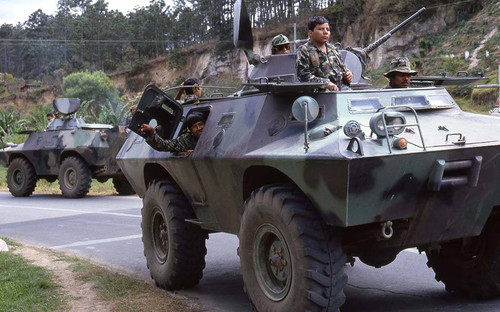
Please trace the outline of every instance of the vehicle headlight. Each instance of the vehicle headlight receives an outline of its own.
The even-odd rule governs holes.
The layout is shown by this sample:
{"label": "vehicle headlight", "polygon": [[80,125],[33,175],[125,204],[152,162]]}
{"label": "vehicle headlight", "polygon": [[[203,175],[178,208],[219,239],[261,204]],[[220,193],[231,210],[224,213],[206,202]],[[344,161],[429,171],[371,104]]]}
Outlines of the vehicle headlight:
{"label": "vehicle headlight", "polygon": [[386,135],[385,127],[384,122],[384,116],[387,127],[387,132],[390,136],[399,134],[403,132],[405,128],[406,119],[402,113],[398,112],[380,112],[373,115],[370,120],[370,127],[373,133],[375,133],[379,137],[385,137]]}

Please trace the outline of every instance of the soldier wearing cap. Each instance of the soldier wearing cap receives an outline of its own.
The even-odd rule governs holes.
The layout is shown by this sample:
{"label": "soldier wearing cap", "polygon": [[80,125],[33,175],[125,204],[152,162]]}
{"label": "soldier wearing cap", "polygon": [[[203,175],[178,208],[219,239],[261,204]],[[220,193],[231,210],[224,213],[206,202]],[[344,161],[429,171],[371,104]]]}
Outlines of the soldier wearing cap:
{"label": "soldier wearing cap", "polygon": [[389,79],[389,85],[385,88],[409,88],[411,81],[411,76],[415,76],[418,72],[411,69],[410,62],[407,57],[397,57],[392,60],[390,64],[390,70],[383,75]]}
{"label": "soldier wearing cap", "polygon": [[352,83],[353,76],[351,71],[345,67],[340,54],[332,44],[328,43],[330,36],[330,29],[328,20],[322,16],[313,16],[308,23],[308,31],[309,39],[307,43],[299,47],[296,57],[296,61],[297,77],[300,82],[323,82],[327,84],[327,88],[331,91],[339,91],[343,83],[348,84]]}
{"label": "soldier wearing cap", "polygon": [[202,112],[193,112],[187,116],[185,121],[187,128],[189,131],[172,140],[164,140],[150,124],[142,124],[138,134],[144,135],[146,141],[150,146],[159,151],[178,152],[185,152],[186,157],[192,153],[203,130],[206,118]]}
{"label": "soldier wearing cap", "polygon": [[175,100],[180,101],[180,99],[183,93],[186,93],[183,103],[188,103],[192,102],[196,104],[200,103],[199,102],[199,98],[201,97],[201,89],[199,80],[195,78],[191,77],[187,79],[180,85],[183,86],[192,86],[192,88],[190,87],[186,87],[180,88],[175,98]]}
{"label": "soldier wearing cap", "polygon": [[290,43],[288,37],[283,34],[279,34],[272,39],[272,55],[287,54],[291,53],[290,52]]}

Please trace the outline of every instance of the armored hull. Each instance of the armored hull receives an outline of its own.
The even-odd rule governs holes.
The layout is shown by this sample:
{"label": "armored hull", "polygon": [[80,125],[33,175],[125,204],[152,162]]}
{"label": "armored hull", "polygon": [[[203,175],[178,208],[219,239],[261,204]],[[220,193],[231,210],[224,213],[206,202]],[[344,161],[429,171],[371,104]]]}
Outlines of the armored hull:
{"label": "armored hull", "polygon": [[[396,90],[358,91],[310,94],[320,106],[320,116],[309,125],[310,148],[304,152],[304,125],[292,117],[291,106],[298,95],[264,93],[245,96],[228,100],[207,101],[197,106],[184,106],[184,114],[193,109],[209,112],[208,119],[203,133],[193,154],[189,157],[153,150],[138,135],[131,136],[118,155],[118,162],[140,196],[144,196],[147,184],[158,177],[171,177],[185,193],[194,208],[200,224],[210,230],[237,233],[244,202],[253,190],[263,185],[279,182],[290,182],[298,186],[313,203],[328,224],[343,227],[351,227],[390,220],[400,220],[420,217],[419,225],[443,223],[438,235],[426,230],[424,236],[408,237],[406,242],[414,245],[479,234],[493,206],[500,204],[500,197],[495,190],[500,184],[497,152],[499,144],[495,134],[499,127],[491,117],[463,113],[444,89],[434,88]],[[432,98],[440,100],[440,106],[416,107],[422,138],[415,126],[398,136],[407,138],[408,148],[403,150],[389,149],[386,139],[371,135],[369,127],[364,127],[365,139],[359,141],[363,151],[362,155],[347,148],[352,139],[337,127],[355,119],[362,125],[368,125],[371,117],[377,109],[355,101],[363,101],[368,97],[390,105],[397,98]],[[433,175],[440,161],[449,164],[467,161],[470,167],[445,172],[438,182]],[[432,190],[432,184],[446,184],[441,190]],[[458,133],[467,139],[457,144]],[[473,173],[477,179],[475,186],[469,178]],[[476,168],[473,164],[479,157],[482,163]],[[412,113],[402,112],[409,119],[413,118]],[[329,134],[325,134],[325,129],[337,129]],[[431,217],[438,212],[439,218]],[[483,130],[488,123],[488,131]]]}

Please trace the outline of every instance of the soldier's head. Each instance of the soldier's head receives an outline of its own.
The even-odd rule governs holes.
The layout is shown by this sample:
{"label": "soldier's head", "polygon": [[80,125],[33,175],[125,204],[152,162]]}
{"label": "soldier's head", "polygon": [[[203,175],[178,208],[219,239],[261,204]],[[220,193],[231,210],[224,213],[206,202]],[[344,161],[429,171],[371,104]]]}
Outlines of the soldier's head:
{"label": "soldier's head", "polygon": [[61,118],[62,116],[63,115],[59,112],[58,111],[54,112],[55,119],[56,118]]}
{"label": "soldier's head", "polygon": [[132,116],[135,112],[137,108],[137,107],[138,106],[134,105],[130,107],[130,112]]}
{"label": "soldier's head", "polygon": [[313,16],[308,22],[308,35],[312,42],[317,46],[321,46],[328,42],[330,38],[330,32],[329,21],[325,17],[321,16]]}
{"label": "soldier's head", "polygon": [[54,119],[54,115],[52,113],[48,113],[47,112],[46,117],[48,121],[52,121]]}
{"label": "soldier's head", "polygon": [[389,79],[389,85],[393,88],[408,88],[411,82],[411,76],[415,76],[418,72],[411,69],[410,62],[407,57],[397,57],[392,60],[390,64],[390,70],[383,75]]}
{"label": "soldier's head", "polygon": [[183,82],[184,87],[185,86],[194,86],[191,88],[186,88],[184,89],[187,95],[193,95],[193,94],[200,98],[201,94],[201,88],[199,87],[200,83],[198,79],[191,77],[187,79]]}
{"label": "soldier's head", "polygon": [[282,54],[286,54],[290,53],[290,43],[288,37],[283,34],[279,34],[272,39],[272,54],[275,55]]}
{"label": "soldier's head", "polygon": [[197,139],[201,136],[202,130],[203,130],[206,118],[204,114],[201,112],[192,112],[186,117],[186,121],[185,122],[188,128],[194,137]]}

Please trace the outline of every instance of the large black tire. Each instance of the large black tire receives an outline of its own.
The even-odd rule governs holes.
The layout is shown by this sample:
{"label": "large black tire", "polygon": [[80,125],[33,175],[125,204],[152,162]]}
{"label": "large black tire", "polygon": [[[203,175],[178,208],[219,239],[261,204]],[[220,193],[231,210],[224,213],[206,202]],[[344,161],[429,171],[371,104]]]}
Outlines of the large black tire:
{"label": "large black tire", "polygon": [[144,253],[151,276],[155,281],[156,285],[167,290],[175,290],[193,287],[198,284],[203,275],[205,263],[207,232],[198,226],[184,221],[188,219],[195,219],[196,217],[187,199],[177,186],[171,180],[155,180],[149,186],[143,199],[142,218],[141,224],[144,248]]}
{"label": "large black tire", "polygon": [[132,195],[136,193],[135,191],[125,177],[116,177],[114,178],[113,179],[113,183],[114,187],[118,194],[124,196],[128,195]]}
{"label": "large black tire", "polygon": [[434,270],[436,280],[444,283],[447,291],[454,292],[460,295],[476,299],[491,299],[500,296],[500,219],[497,215],[489,220],[485,226],[480,236],[476,237],[454,240],[441,245],[440,250],[434,250],[426,252],[428,260],[427,265]]}
{"label": "large black tire", "polygon": [[344,272],[346,257],[341,247],[340,234],[332,228],[327,227],[320,217],[314,210],[310,202],[301,191],[291,185],[274,184],[262,187],[254,191],[246,202],[239,234],[239,245],[240,265],[246,291],[256,311],[338,311],[345,301],[344,288],[347,283],[347,277]]}
{"label": "large black tire", "polygon": [[91,186],[91,181],[92,177],[90,169],[87,163],[79,157],[72,156],[63,160],[62,164],[60,168],[58,177],[59,181],[60,188],[63,196],[69,198],[80,198],[85,196],[88,192]]}
{"label": "large black tire", "polygon": [[7,182],[9,190],[12,195],[16,197],[24,197],[28,196],[32,194],[34,190],[36,185],[37,179],[36,173],[34,167],[26,159],[22,158],[16,158],[8,165],[7,176]]}

